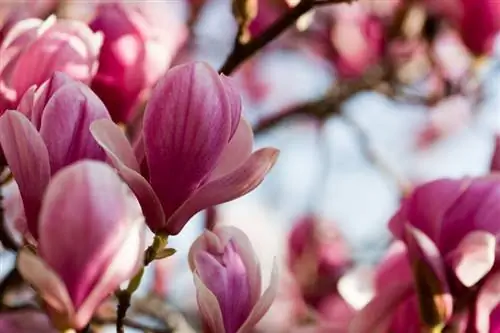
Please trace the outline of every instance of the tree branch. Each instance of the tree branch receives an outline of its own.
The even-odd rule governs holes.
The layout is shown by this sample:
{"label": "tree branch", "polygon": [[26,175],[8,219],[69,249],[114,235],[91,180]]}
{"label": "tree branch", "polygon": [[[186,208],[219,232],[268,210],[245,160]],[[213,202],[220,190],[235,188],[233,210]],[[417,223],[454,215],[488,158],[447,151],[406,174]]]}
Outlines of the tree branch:
{"label": "tree branch", "polygon": [[[255,38],[244,44],[240,42],[239,36],[236,37],[234,46],[232,51],[219,71],[221,74],[229,75],[246,60],[252,56],[258,51],[264,47],[280,35],[289,27],[295,23],[301,16],[309,11],[316,5],[322,5],[327,4],[322,0],[302,0],[298,5],[290,9],[261,34]],[[350,3],[355,0],[328,0],[328,4],[343,3]]]}
{"label": "tree branch", "polygon": [[272,115],[261,120],[253,129],[256,134],[264,132],[287,120],[300,116],[304,116],[318,120],[323,120],[333,115],[340,115],[342,103],[358,93],[375,89],[380,86],[387,78],[388,74],[383,67],[374,67],[366,72],[363,76],[358,79],[344,80],[337,81],[330,91],[325,96],[313,101],[307,102],[293,107]]}

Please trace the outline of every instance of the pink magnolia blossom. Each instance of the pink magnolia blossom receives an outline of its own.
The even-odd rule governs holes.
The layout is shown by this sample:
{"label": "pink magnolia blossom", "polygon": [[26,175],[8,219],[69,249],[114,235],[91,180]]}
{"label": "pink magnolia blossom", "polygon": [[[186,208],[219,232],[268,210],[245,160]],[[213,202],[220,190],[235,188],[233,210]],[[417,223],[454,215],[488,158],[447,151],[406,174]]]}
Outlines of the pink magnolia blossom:
{"label": "pink magnolia blossom", "polygon": [[445,277],[449,271],[457,282],[449,281],[451,294],[457,298],[465,294],[464,289],[481,285],[476,302],[476,309],[471,319],[472,325],[478,332],[489,332],[489,317],[494,308],[499,304],[500,276],[496,254],[499,248],[497,240],[500,233],[500,226],[497,222],[500,215],[497,203],[500,198],[500,178],[495,175],[481,178],[466,178],[461,180],[443,179],[424,184],[415,188],[409,197],[405,199],[397,214],[391,220],[389,226],[395,237],[404,241],[408,247],[408,255],[411,262],[425,262],[428,268],[427,273],[440,282],[444,293]]}
{"label": "pink magnolia blossom", "polygon": [[0,315],[0,332],[17,333],[31,333],[35,332],[40,333],[56,333],[58,332],[52,325],[47,315],[41,312],[32,310],[28,310],[24,311],[20,311],[8,313],[4,313]]}
{"label": "pink magnolia blossom", "polygon": [[165,74],[155,87],[145,110],[142,133],[135,147],[135,154],[120,128],[110,121],[102,120],[92,124],[91,129],[96,139],[107,152],[112,162],[137,196],[144,210],[147,224],[156,233],[178,234],[191,217],[204,208],[232,200],[249,192],[259,185],[276,160],[279,151],[272,148],[265,148],[252,153],[253,135],[250,125],[241,115],[241,100],[228,77],[219,75],[206,64],[197,62],[174,67]]}
{"label": "pink magnolia blossom", "polygon": [[342,77],[357,77],[361,75],[369,68],[374,65],[380,60],[383,49],[383,26],[379,20],[371,16],[361,4],[356,3],[351,5],[340,5],[334,10],[335,21],[330,34],[330,38],[334,51],[334,55],[333,60],[338,74]]}
{"label": "pink magnolia blossom", "polygon": [[97,69],[98,52],[103,38],[99,34],[95,34],[83,22],[68,20],[57,20],[52,16],[46,20],[32,19],[23,20],[12,27],[0,46],[0,57],[2,61],[0,65],[0,92],[3,100],[0,106],[0,114],[7,108],[12,108],[23,94],[33,85],[39,85],[50,78],[55,71],[63,71],[72,77],[85,83],[89,84]]}
{"label": "pink magnolia blossom", "polygon": [[158,3],[133,4],[116,1],[103,3],[98,6],[96,16],[89,25],[94,31],[103,32],[104,39],[99,58],[99,66],[97,74],[92,82],[92,88],[105,103],[113,119],[118,122],[128,122],[133,115],[134,110],[141,94],[148,90],[166,71],[177,51],[187,37],[186,29],[175,17],[167,15],[169,11]]}
{"label": "pink magnolia blossom", "polygon": [[86,160],[76,163],[63,169],[53,177],[45,194],[39,219],[39,241],[36,255],[26,248],[22,250],[18,256],[17,266],[24,279],[32,285],[43,300],[48,314],[57,328],[62,329],[74,328],[81,329],[87,324],[97,307],[124,282],[132,277],[142,265],[144,245],[144,220],[139,203],[111,167],[102,162]]}
{"label": "pink magnolia blossom", "polygon": [[82,159],[104,160],[106,156],[104,152],[94,140],[89,129],[91,123],[97,119],[110,119],[109,115],[104,105],[90,89],[82,83],[74,80],[65,74],[56,72],[51,78],[37,89],[33,87],[27,91],[20,104],[17,111],[11,110],[5,112],[0,118],[0,145],[13,175],[18,185],[23,201],[29,231],[33,237],[37,238],[37,221],[42,195],[52,175],[65,166]]}
{"label": "pink magnolia blossom", "polygon": [[[41,18],[46,17],[55,10],[59,2],[58,0],[33,0],[35,1],[12,3],[0,4],[0,12],[5,11],[5,15],[0,14],[0,28],[0,43],[1,43],[10,29],[17,23],[22,20],[30,18]],[[3,6],[7,7],[4,10]]]}
{"label": "pink magnolia blossom", "polygon": [[260,268],[249,239],[241,230],[233,227],[216,227],[213,232],[206,230],[193,244],[189,253],[189,263],[192,270],[197,291],[197,298],[200,312],[204,322],[212,333],[244,333],[251,332],[253,328],[268,310],[276,295],[276,290],[278,281],[276,267],[273,268],[270,285],[261,296],[261,277]]}
{"label": "pink magnolia blossom", "polygon": [[351,262],[347,245],[334,227],[320,222],[315,216],[304,216],[294,227],[289,236],[289,245],[288,264],[290,269],[301,289],[305,302],[314,307],[318,306],[324,298],[337,293],[337,283],[342,275],[345,273]]}
{"label": "pink magnolia blossom", "polygon": [[[396,242],[391,248],[387,257],[382,261],[377,269],[375,280],[375,297],[360,311],[356,314],[350,324],[349,332],[356,333],[420,333],[426,326],[421,322],[420,317],[416,287],[405,246],[401,242]],[[446,313],[446,319],[447,321],[452,313]],[[440,298],[445,301],[448,295]]]}

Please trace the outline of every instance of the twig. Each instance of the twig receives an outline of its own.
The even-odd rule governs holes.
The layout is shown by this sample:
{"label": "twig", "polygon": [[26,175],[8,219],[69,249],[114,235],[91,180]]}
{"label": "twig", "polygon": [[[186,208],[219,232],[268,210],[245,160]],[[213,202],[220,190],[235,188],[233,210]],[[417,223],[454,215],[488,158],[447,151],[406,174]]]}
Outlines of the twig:
{"label": "twig", "polygon": [[[276,38],[297,21],[301,16],[309,11],[316,5],[322,5],[327,4],[322,0],[302,0],[299,4],[289,10],[284,14],[273,24],[261,34],[255,38],[244,44],[240,42],[239,36],[236,37],[235,43],[232,51],[219,71],[221,74],[229,75],[246,60],[268,44]],[[349,3],[354,0],[328,0],[328,4],[345,3]]]}
{"label": "twig", "polygon": [[155,260],[158,253],[166,247],[167,243],[167,237],[160,235],[155,235],[154,239],[153,244],[148,247],[145,252],[144,261],[144,266],[130,281],[126,290],[120,290],[116,293],[118,298],[117,315],[116,328],[117,333],[124,333],[124,324],[127,311],[130,306],[132,297],[133,294],[140,284],[144,273],[144,267],[148,266],[151,262]]}
{"label": "twig", "polygon": [[256,134],[264,132],[287,120],[300,116],[304,116],[319,120],[323,120],[331,116],[340,114],[342,103],[356,94],[361,92],[376,89],[387,77],[387,72],[382,68],[376,67],[367,71],[361,78],[342,81],[338,81],[332,89],[325,96],[314,101],[304,103],[283,111],[261,120],[253,129]]}

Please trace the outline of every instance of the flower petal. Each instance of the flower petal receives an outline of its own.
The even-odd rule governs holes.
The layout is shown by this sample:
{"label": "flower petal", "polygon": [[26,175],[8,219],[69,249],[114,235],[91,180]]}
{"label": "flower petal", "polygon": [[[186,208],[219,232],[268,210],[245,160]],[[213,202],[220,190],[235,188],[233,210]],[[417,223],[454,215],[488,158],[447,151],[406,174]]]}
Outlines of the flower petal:
{"label": "flower petal", "polygon": [[[139,204],[128,188],[110,166],[101,162],[87,160],[76,163],[63,169],[54,176],[46,191],[41,209],[39,227],[39,253],[53,270],[59,275],[66,286],[70,297],[76,310],[81,306],[100,280],[102,275],[109,273],[109,265],[117,255],[122,255],[118,251],[129,234],[130,228],[143,218]],[[128,258],[129,264],[135,262],[135,258]],[[77,237],[83,234],[87,237]]]}
{"label": "flower petal", "polygon": [[50,99],[55,93],[59,89],[66,85],[78,83],[65,73],[61,72],[54,72],[50,78],[42,84],[40,86],[37,90],[34,96],[34,100],[32,106],[31,115],[30,119],[37,129],[40,129],[41,125],[42,118],[43,112],[46,106]]}
{"label": "flower petal", "polygon": [[473,231],[468,234],[459,244],[454,252],[451,253],[452,266],[458,279],[467,287],[471,287],[481,280],[492,268],[495,262],[496,242],[496,237],[491,233],[483,231]]}
{"label": "flower petal", "polygon": [[38,215],[40,208],[42,197],[50,178],[50,170],[49,159],[47,149],[42,139],[39,134],[27,118],[17,111],[8,111],[0,117],[0,143],[12,173],[18,184],[22,197],[29,230],[33,237],[37,238],[38,234]]}
{"label": "flower petal", "polygon": [[226,333],[223,322],[222,315],[219,304],[214,294],[206,287],[198,276],[197,273],[193,273],[194,282],[196,289],[197,293],[197,297],[198,307],[201,315],[206,325],[208,325],[212,332],[222,333]]}
{"label": "flower petal", "polygon": [[385,289],[383,293],[379,294],[354,316],[349,326],[348,333],[384,333],[388,332],[394,310],[406,299],[411,296],[414,291],[411,280],[406,284],[398,284],[391,288]]}
{"label": "flower petal", "polygon": [[500,273],[496,273],[488,277],[486,281],[479,291],[476,303],[476,310],[475,327],[478,333],[490,333],[490,316],[493,310],[497,307],[500,302]]}
{"label": "flower petal", "polygon": [[101,119],[111,119],[104,105],[92,91],[86,86],[80,83],[65,85],[54,93],[45,107],[42,117],[40,133],[46,143],[49,152],[52,174],[63,167],[81,159],[87,159],[104,160],[106,155],[95,141],[92,136],[89,129],[90,125],[94,120]]}
{"label": "flower petal", "polygon": [[202,63],[194,63],[175,67],[169,70],[166,74],[157,84],[154,89],[145,111],[143,132],[146,157],[149,169],[150,182],[161,202],[167,218],[171,216],[206,180],[215,167],[218,160],[229,141],[231,126],[231,117],[229,104],[225,89],[217,73],[206,64]]}
{"label": "flower petal", "polygon": [[73,315],[74,311],[68,292],[62,280],[58,277],[54,271],[50,268],[38,257],[32,253],[26,247],[20,250],[17,259],[17,268],[24,279],[33,287],[52,310],[63,316],[71,317]]}
{"label": "flower petal", "polygon": [[271,306],[277,294],[279,279],[278,270],[276,260],[274,260],[271,276],[270,282],[268,287],[265,291],[262,296],[254,306],[248,318],[239,329],[236,333],[246,333],[251,332],[254,327],[262,318],[267,312]]}
{"label": "flower petal", "polygon": [[444,265],[438,249],[426,234],[419,230],[407,224],[407,239],[408,255],[412,265],[422,318],[425,324],[432,328],[447,321],[452,314],[453,306],[453,301],[449,292]]}
{"label": "flower petal", "polygon": [[238,127],[236,131],[228,145],[224,150],[218,161],[216,167],[211,174],[209,182],[222,177],[222,176],[226,175],[235,170],[245,162],[252,153],[253,145],[253,132],[251,126],[245,118],[241,117]]}
{"label": "flower petal", "polygon": [[108,119],[101,119],[93,122],[90,127],[90,131],[95,139],[113,161],[115,165],[119,162],[123,163],[127,167],[138,172],[140,171],[138,162],[131,146],[123,131],[114,123]]}
{"label": "flower petal", "polygon": [[25,93],[22,97],[17,108],[17,112],[18,111],[25,115],[27,118],[31,120],[35,96],[36,86],[31,86]]}
{"label": "flower petal", "polygon": [[247,235],[241,230],[232,226],[215,226],[214,233],[219,236],[223,244],[227,244],[229,240],[233,240],[239,255],[244,264],[251,293],[251,304],[256,304],[261,295],[262,283],[260,263],[259,262],[257,256]]}
{"label": "flower petal", "polygon": [[102,302],[108,296],[120,286],[120,284],[129,279],[133,276],[142,268],[145,244],[145,226],[142,219],[135,221],[128,232],[128,236],[123,240],[120,248],[116,250],[116,255],[113,260],[108,266],[106,271],[80,308],[76,310],[75,321],[74,323],[76,328],[83,328],[91,318],[96,309]]}
{"label": "flower petal", "polygon": [[241,96],[238,91],[234,83],[232,78],[222,74],[220,76],[221,80],[225,87],[229,102],[231,110],[231,129],[230,136],[231,140],[237,129],[239,125],[242,112],[242,101]]}
{"label": "flower petal", "polygon": [[205,208],[214,205],[220,204],[242,196],[256,188],[263,180],[265,176],[273,166],[279,154],[279,150],[272,148],[264,148],[253,153],[244,164],[232,173],[205,185],[201,188],[178,209],[167,222],[165,229],[166,232],[172,235],[178,234],[190,218],[195,214]]}
{"label": "flower petal", "polygon": [[[125,164],[121,159],[124,150],[128,149],[121,146],[126,138],[119,138],[120,135],[124,135],[120,128],[109,120],[101,120],[94,122],[91,126],[91,131],[97,141],[105,151],[114,167],[117,169],[123,179],[129,186],[136,196],[141,206],[147,223],[152,231],[157,231],[164,227],[165,217],[159,200],[154,191],[147,181],[138,173]],[[103,135],[102,130],[106,131],[112,131],[114,134]],[[102,127],[101,130],[95,128]],[[114,129],[111,127],[117,127]]]}

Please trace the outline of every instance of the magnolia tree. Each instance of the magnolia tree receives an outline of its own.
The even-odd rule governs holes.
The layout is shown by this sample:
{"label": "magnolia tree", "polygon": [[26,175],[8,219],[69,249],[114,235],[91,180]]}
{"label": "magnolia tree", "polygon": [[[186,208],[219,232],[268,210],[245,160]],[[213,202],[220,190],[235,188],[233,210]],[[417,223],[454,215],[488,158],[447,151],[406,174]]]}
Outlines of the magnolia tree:
{"label": "magnolia tree", "polygon": [[[494,0],[219,0],[232,9],[235,36],[231,51],[219,69],[195,58],[197,43],[195,28],[208,0],[185,1],[187,20],[173,13],[168,2],[140,1],[73,1],[36,0],[25,2],[6,2],[0,5],[0,240],[5,253],[15,253],[15,265],[1,265],[0,302],[0,333],[92,332],[111,331],[236,333],[263,332],[435,333],[500,332],[500,265],[496,260],[500,230],[500,149],[492,156],[491,173],[477,178],[440,179],[425,183],[411,182],[395,174],[402,201],[387,225],[394,239],[376,267],[358,267],[347,243],[334,227],[310,213],[300,218],[288,236],[287,259],[283,269],[272,268],[271,277],[263,276],[253,243],[242,230],[218,223],[217,205],[240,198],[260,185],[278,158],[279,150],[272,147],[253,149],[254,137],[296,117],[311,119],[320,128],[329,117],[344,117],[342,105],[360,92],[375,91],[401,103],[425,105],[429,110],[426,124],[417,141],[422,148],[461,129],[474,119],[475,106],[485,98],[478,68],[493,51],[494,39],[500,27],[500,1]],[[259,76],[256,58],[275,49],[292,49],[322,61],[334,79],[330,90],[320,98],[270,112],[252,123],[247,120],[241,96],[257,101],[273,93]],[[205,211],[205,231],[191,244],[188,259],[196,292],[197,316],[177,310],[161,292],[170,257],[178,255],[169,243],[197,213]],[[372,163],[392,173],[372,148],[364,131],[348,118],[344,118],[358,132],[362,150]],[[370,296],[360,301],[352,285],[366,284]],[[143,282],[153,286],[147,297],[133,296]],[[288,305],[285,310],[275,298],[279,290],[286,290]],[[142,281],[150,266],[155,266],[154,282]],[[258,322],[267,314],[273,325]]]}

